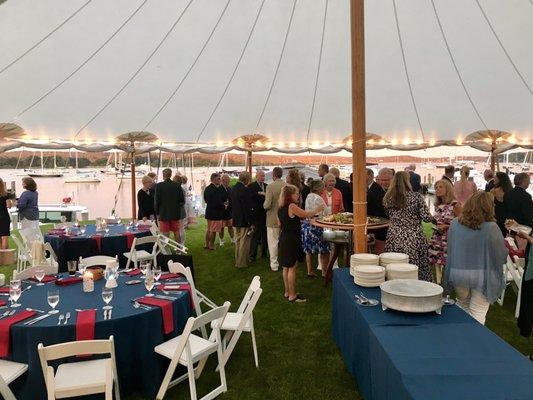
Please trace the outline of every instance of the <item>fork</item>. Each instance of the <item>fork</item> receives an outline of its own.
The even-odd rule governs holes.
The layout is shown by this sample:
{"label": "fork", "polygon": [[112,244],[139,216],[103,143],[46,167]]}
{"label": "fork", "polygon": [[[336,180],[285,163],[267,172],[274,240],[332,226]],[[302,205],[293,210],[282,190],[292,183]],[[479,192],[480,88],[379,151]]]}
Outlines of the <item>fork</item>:
{"label": "fork", "polygon": [[64,315],[62,314],[60,314],[58,318],[58,322],[57,325],[61,325],[62,319],[63,321]]}
{"label": "fork", "polygon": [[67,312],[65,318],[64,325],[66,325],[68,321],[69,317],[70,319],[71,313],[69,312]]}

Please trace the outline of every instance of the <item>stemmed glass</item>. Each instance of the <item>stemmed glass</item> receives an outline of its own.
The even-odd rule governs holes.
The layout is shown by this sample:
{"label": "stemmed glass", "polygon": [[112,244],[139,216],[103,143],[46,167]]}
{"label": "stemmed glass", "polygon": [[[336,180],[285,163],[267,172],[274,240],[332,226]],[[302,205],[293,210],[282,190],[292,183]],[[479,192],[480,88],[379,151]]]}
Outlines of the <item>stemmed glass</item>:
{"label": "stemmed glass", "polygon": [[20,304],[17,303],[17,300],[20,298],[21,294],[21,287],[19,286],[10,286],[9,294],[10,300],[12,304],[11,305],[12,308],[20,307]]}
{"label": "stemmed glass", "polygon": [[80,228],[80,233],[83,237],[85,235],[86,231],[86,227],[85,225],[81,225]]}
{"label": "stemmed glass", "polygon": [[42,281],[45,275],[45,270],[41,268],[39,268],[35,270],[35,278],[38,280],[39,284],[38,282],[37,286],[44,286],[44,282],[43,284]]}
{"label": "stemmed glass", "polygon": [[154,275],[151,270],[147,270],[145,280],[145,288],[147,289],[148,293],[146,296],[147,297],[152,297],[155,295],[150,292],[153,288],[155,283],[154,279]]}
{"label": "stemmed glass", "polygon": [[139,265],[141,270],[142,274],[146,276],[147,272],[151,267],[151,262],[148,260],[142,260]]}
{"label": "stemmed glass", "polygon": [[154,265],[154,267],[152,269],[153,274],[156,282],[155,285],[156,286],[160,285],[159,280],[161,276],[162,272],[161,267],[156,265]]}
{"label": "stemmed glass", "polygon": [[83,275],[87,267],[87,265],[83,262],[81,260],[78,264],[78,270],[81,276],[82,275]]}
{"label": "stemmed glass", "polygon": [[55,314],[60,312],[54,308],[59,304],[60,297],[59,294],[59,290],[55,289],[57,290],[49,290],[47,293],[47,299],[48,303],[52,309],[52,310],[47,313],[51,314]]}
{"label": "stemmed glass", "polygon": [[113,297],[113,290],[110,288],[105,288],[105,286],[102,290],[102,297],[103,301],[107,304],[101,309],[105,310],[109,310],[113,308],[113,307],[109,305]]}

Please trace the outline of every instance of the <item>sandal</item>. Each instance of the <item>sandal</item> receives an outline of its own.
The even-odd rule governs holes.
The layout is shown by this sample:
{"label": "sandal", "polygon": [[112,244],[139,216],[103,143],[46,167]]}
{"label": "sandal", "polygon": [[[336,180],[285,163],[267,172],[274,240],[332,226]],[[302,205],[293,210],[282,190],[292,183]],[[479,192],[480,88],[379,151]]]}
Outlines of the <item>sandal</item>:
{"label": "sandal", "polygon": [[299,294],[298,293],[296,297],[292,299],[288,299],[289,302],[299,303],[303,303],[307,301],[307,299]]}
{"label": "sandal", "polygon": [[307,278],[312,279],[316,279],[319,277],[315,274],[313,273],[311,274],[307,274]]}

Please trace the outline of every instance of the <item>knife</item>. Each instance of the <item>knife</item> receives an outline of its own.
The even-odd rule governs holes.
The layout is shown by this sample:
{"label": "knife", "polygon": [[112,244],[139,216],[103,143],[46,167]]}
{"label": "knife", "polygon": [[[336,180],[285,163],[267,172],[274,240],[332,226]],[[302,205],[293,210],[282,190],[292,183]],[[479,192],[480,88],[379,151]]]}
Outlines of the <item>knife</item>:
{"label": "knife", "polygon": [[176,300],[176,297],[167,296],[161,295],[154,295],[154,297],[159,299],[172,300],[170,301]]}
{"label": "knife", "polygon": [[44,314],[34,319],[24,323],[26,325],[31,325],[35,324],[35,323],[45,319],[46,318],[50,317],[53,314]]}

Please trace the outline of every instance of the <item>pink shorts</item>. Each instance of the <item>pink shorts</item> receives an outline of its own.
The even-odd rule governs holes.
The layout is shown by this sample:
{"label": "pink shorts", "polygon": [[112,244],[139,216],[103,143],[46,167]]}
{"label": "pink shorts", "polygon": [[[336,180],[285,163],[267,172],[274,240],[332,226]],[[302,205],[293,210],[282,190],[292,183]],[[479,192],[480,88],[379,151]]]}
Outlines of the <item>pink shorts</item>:
{"label": "pink shorts", "polygon": [[223,229],[224,223],[224,221],[222,220],[207,220],[207,228],[209,232],[219,232]]}
{"label": "pink shorts", "polygon": [[233,226],[232,219],[227,219],[229,220],[224,220],[223,223],[223,227],[231,227]]}
{"label": "pink shorts", "polygon": [[176,232],[180,230],[180,221],[178,220],[172,220],[170,221],[159,221],[159,227],[162,233],[163,232]]}

